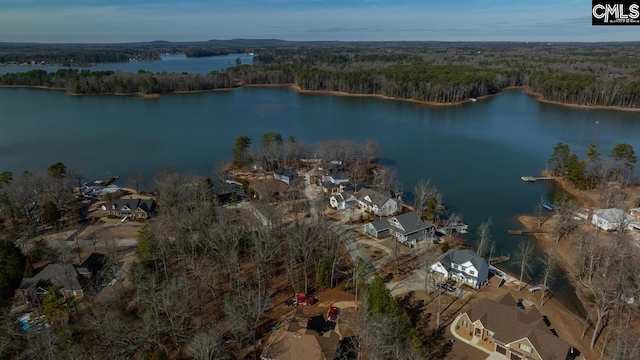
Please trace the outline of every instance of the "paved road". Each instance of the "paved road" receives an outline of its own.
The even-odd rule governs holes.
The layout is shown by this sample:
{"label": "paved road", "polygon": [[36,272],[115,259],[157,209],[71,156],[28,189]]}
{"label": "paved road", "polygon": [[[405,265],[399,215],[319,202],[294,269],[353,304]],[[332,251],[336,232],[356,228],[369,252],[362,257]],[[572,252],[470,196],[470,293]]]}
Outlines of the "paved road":
{"label": "paved road", "polygon": [[311,218],[315,220],[319,219],[317,218],[319,213],[316,207],[317,207],[316,196],[315,192],[313,191],[313,187],[311,186],[310,175],[308,172],[305,172],[305,178],[304,182],[305,188],[305,194],[310,201],[310,210]]}
{"label": "paved road", "polygon": [[354,262],[358,261],[358,258],[362,258],[366,267],[367,277],[369,281],[377,272],[377,270],[370,258],[352,233],[341,223],[329,222],[329,228],[335,232],[339,236],[349,253]]}
{"label": "paved road", "polygon": [[[373,263],[353,234],[349,230],[343,223],[338,223],[329,221],[328,224],[329,228],[335,232],[340,238],[347,249],[353,261],[357,262],[359,257],[365,262],[367,273],[366,277],[369,282],[377,272],[377,271]],[[305,171],[305,194],[310,201],[310,209],[312,218],[317,219],[319,215],[319,211],[316,209],[317,203],[315,200],[316,196],[310,181],[310,174]]]}

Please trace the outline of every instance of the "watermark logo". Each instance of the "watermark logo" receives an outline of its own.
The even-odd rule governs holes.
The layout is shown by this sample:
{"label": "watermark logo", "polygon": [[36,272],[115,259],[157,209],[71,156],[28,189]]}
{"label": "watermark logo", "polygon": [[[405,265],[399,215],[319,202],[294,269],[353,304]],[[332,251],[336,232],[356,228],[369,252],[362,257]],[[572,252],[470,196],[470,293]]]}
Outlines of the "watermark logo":
{"label": "watermark logo", "polygon": [[640,1],[602,1],[592,0],[592,25],[640,25]]}

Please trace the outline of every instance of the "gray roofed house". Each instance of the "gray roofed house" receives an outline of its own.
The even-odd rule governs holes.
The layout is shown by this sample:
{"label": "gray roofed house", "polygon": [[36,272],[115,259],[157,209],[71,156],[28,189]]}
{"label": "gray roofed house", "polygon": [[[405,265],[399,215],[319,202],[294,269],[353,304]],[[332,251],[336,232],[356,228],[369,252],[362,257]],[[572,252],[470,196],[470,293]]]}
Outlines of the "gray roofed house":
{"label": "gray roofed house", "polygon": [[391,226],[388,220],[384,219],[375,221],[365,224],[364,228],[364,232],[376,238],[381,238],[386,236],[390,234],[390,230]]}
{"label": "gray roofed house", "polygon": [[83,287],[79,281],[80,276],[73,264],[49,264],[32,278],[24,278],[21,283],[20,289],[24,296],[28,298],[42,299],[47,293],[50,287],[57,285],[61,285],[65,297],[69,297],[73,296],[78,297],[83,297]]}
{"label": "gray roofed house", "polygon": [[606,231],[616,231],[621,232],[634,227],[640,229],[640,223],[637,222],[635,217],[621,209],[615,208],[610,208],[608,209],[600,209],[594,212],[592,216],[592,224]]}
{"label": "gray roofed house", "polygon": [[367,212],[372,212],[379,216],[389,216],[397,213],[400,209],[400,205],[399,201],[388,196],[371,189],[364,188],[355,193],[360,207]]}
{"label": "gray roofed house", "polygon": [[286,183],[286,184],[290,185],[292,180],[297,176],[297,173],[292,169],[287,169],[279,168],[274,171],[274,178],[281,181]]}
{"label": "gray roofed house", "polygon": [[393,235],[397,241],[410,246],[414,246],[417,242],[428,239],[433,235],[435,228],[433,223],[424,221],[417,212],[410,212],[386,219],[370,222],[364,226],[364,231],[368,234],[377,238],[381,238],[389,234]]}
{"label": "gray roofed house", "polygon": [[505,356],[509,359],[521,359],[542,360],[551,359],[564,360],[570,358],[572,349],[568,343],[552,333],[546,324],[543,316],[537,308],[533,307],[525,309],[509,292],[496,300],[482,299],[477,302],[455,320],[452,326],[452,331],[456,331],[458,336],[462,336],[469,340],[469,336],[478,341],[485,341],[490,340],[487,345],[494,347],[494,351]]}
{"label": "gray roofed house", "polygon": [[339,173],[333,173],[326,176],[326,180],[334,184],[345,184],[350,182],[349,178],[344,175],[345,174]]}
{"label": "gray roofed house", "polygon": [[118,199],[111,202],[107,209],[110,215],[122,217],[128,216],[134,219],[145,219],[150,217],[153,206],[153,199]]}
{"label": "gray roofed house", "polygon": [[335,194],[330,197],[330,203],[331,207],[336,208],[334,209],[342,210],[353,207],[358,203],[355,197],[352,192],[346,191],[339,193]]}
{"label": "gray roofed house", "polygon": [[432,271],[440,273],[446,278],[460,281],[475,288],[479,288],[480,286],[488,281],[488,265],[485,259],[479,256],[471,250],[450,249],[436,260],[431,266]]}
{"label": "gray roofed house", "polygon": [[433,223],[424,221],[417,212],[409,212],[393,217],[389,219],[391,233],[395,236],[397,241],[412,246],[416,244],[419,241],[425,240],[431,236],[432,236],[435,231],[435,227]]}

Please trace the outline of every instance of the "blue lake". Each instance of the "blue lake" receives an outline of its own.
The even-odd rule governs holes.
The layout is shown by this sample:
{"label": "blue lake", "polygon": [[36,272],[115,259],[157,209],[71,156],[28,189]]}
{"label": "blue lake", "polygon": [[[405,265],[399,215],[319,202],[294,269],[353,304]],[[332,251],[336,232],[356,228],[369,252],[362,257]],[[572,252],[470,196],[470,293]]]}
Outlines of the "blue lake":
{"label": "blue lake", "polygon": [[242,64],[253,64],[253,56],[245,54],[232,54],[221,56],[215,56],[195,58],[188,58],[184,55],[180,54],[178,55],[168,55],[162,56],[160,61],[148,61],[121,63],[102,63],[87,67],[40,66],[6,65],[0,66],[0,74],[22,72],[38,69],[50,72],[54,72],[62,68],[72,68],[95,71],[104,71],[109,70],[119,72],[127,72],[132,73],[141,70],[156,72],[182,72],[204,74],[208,73],[214,70],[223,70],[229,67],[236,66],[235,60],[240,57]]}
{"label": "blue lake", "polygon": [[[454,107],[432,107],[400,101],[297,93],[284,88],[246,88],[205,93],[167,95],[157,99],[144,99],[122,96],[70,96],[60,91],[0,88],[0,170],[20,171],[42,169],[58,161],[82,170],[89,178],[103,178],[111,174],[126,176],[132,169],[143,168],[150,178],[158,167],[168,164],[177,170],[209,176],[215,164],[230,157],[234,139],[245,134],[258,143],[263,133],[273,131],[310,143],[331,139],[377,140],[381,145],[385,158],[395,167],[405,190],[410,191],[419,179],[430,179],[445,194],[444,202],[461,215],[470,226],[468,238],[472,242],[479,224],[491,217],[493,221],[493,237],[501,254],[512,254],[520,241],[532,241],[531,238],[507,235],[507,229],[518,229],[522,227],[515,219],[516,214],[531,213],[541,196],[549,199],[555,190],[550,183],[523,183],[520,176],[536,175],[544,168],[554,145],[560,141],[571,144],[581,155],[589,142],[599,142],[604,155],[617,143],[627,142],[640,151],[640,114],[632,112],[578,109],[543,103],[520,91],[508,91],[487,99]],[[514,263],[506,267],[515,270]]]}

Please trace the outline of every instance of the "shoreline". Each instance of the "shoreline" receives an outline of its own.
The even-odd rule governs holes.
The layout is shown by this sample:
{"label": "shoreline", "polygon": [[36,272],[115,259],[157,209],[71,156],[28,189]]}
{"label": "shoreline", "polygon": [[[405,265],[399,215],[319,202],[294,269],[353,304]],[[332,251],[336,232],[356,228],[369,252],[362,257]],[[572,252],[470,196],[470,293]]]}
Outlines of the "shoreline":
{"label": "shoreline", "polygon": [[[575,295],[583,310],[588,312],[589,307],[591,303],[585,294],[582,286],[577,279],[577,275],[578,271],[575,269],[574,260],[571,256],[574,252],[574,241],[570,238],[563,238],[560,242],[556,242],[551,227],[555,220],[554,215],[549,215],[543,218],[540,229],[537,228],[538,219],[536,215],[526,214],[517,216],[518,221],[525,228],[531,231],[536,243],[542,250],[546,251],[553,250],[556,257],[556,265],[559,270],[566,275],[566,279],[573,286]],[[584,208],[591,208],[596,206],[594,200],[563,178],[556,178],[552,180],[565,192],[577,200],[579,207]],[[575,313],[575,311],[566,307],[568,311]],[[546,175],[546,171],[541,171],[541,175]],[[543,230],[540,232],[534,232],[537,230]]]}
{"label": "shoreline", "polygon": [[[294,84],[241,84],[237,86],[207,90],[172,91],[172,92],[148,94],[132,93],[110,93],[88,94],[72,94],[65,88],[23,85],[0,85],[0,88],[21,88],[66,91],[68,95],[75,96],[98,96],[105,95],[128,96],[137,96],[142,99],[159,98],[165,95],[199,93],[219,91],[228,91],[243,87],[250,88],[286,88],[300,94],[309,94],[326,95],[348,97],[366,97],[386,100],[401,101],[433,107],[449,107],[458,106],[474,102],[470,99],[445,103],[422,100],[418,100],[411,98],[398,98],[377,94],[361,94],[323,90],[305,90]],[[590,105],[583,105],[563,102],[545,99],[542,94],[536,93],[526,86],[509,86],[493,94],[482,95],[475,98],[476,101],[487,99],[506,91],[521,90],[527,94],[535,97],[537,101],[554,105],[586,110],[607,110],[633,112],[640,112],[640,108],[631,108],[616,106]]]}

